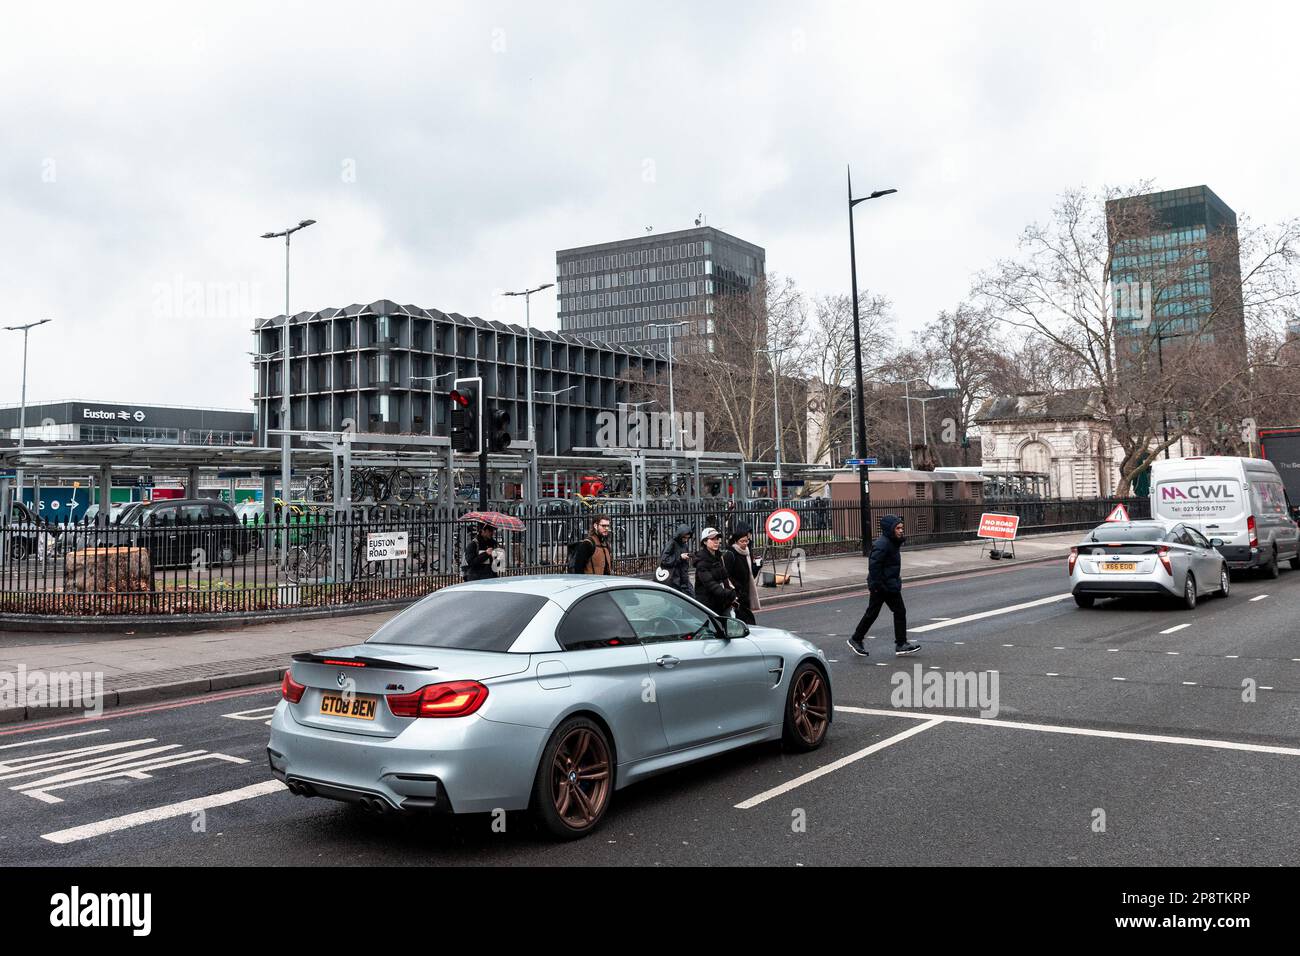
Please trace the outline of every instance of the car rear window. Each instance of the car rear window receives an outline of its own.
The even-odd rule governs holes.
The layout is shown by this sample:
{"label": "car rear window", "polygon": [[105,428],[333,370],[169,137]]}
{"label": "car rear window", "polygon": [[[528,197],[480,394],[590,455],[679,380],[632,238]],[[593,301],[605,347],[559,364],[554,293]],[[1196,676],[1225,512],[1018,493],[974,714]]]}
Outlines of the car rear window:
{"label": "car rear window", "polygon": [[1161,526],[1146,526],[1104,527],[1094,529],[1087,539],[1092,542],[1141,542],[1162,541],[1167,533],[1167,529]]}
{"label": "car rear window", "polygon": [[384,624],[367,642],[417,646],[455,648],[487,651],[506,652],[548,599],[536,595],[494,591],[447,589],[430,595]]}

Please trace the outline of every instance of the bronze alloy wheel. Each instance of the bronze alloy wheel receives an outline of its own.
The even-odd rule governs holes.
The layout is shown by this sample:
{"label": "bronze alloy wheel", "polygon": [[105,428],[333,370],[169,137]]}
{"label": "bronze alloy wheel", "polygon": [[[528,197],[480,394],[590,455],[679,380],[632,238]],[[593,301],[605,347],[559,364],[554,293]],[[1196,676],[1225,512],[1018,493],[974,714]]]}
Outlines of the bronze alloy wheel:
{"label": "bronze alloy wheel", "polygon": [[576,830],[587,829],[600,819],[609,797],[611,779],[609,750],[602,736],[586,726],[577,726],[567,733],[556,749],[551,771],[551,795],[556,814],[568,826]]}
{"label": "bronze alloy wheel", "polygon": [[790,698],[791,716],[795,731],[805,745],[816,746],[825,734],[829,723],[829,695],[825,680],[815,668],[808,668],[797,674]]}

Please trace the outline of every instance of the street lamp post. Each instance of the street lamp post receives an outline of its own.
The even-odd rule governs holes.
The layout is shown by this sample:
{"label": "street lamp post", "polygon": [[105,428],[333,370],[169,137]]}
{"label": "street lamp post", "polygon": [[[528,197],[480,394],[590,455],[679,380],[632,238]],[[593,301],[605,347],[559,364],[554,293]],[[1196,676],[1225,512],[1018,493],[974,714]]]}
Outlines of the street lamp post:
{"label": "street lamp post", "polygon": [[[4,330],[15,331],[21,331],[23,335],[23,350],[20,415],[18,447],[21,454],[25,446],[26,379],[27,375],[27,352],[28,334],[31,328],[48,323],[51,319],[43,319],[38,321],[18,326],[7,326]],[[25,475],[20,463],[15,475],[18,500],[22,500]]]}
{"label": "street lamp post", "polygon": [[[863,453],[857,448],[856,409],[854,397],[854,384],[850,382],[850,404],[851,420],[850,443],[855,458]],[[838,375],[842,372],[850,370],[851,366],[838,366],[832,371],[837,377],[836,387],[838,388]],[[832,419],[831,412],[833,408],[833,402],[828,402],[827,418],[829,427]]]}
{"label": "street lamp post", "polygon": [[[285,261],[285,309],[282,347],[283,355],[281,418],[281,478],[283,499],[287,504],[292,500],[290,483],[291,477],[291,448],[290,367],[291,358],[290,335],[290,243],[292,234],[311,225],[315,224],[316,220],[304,219],[297,225],[278,232],[268,232],[261,235],[265,239],[284,238],[286,254]],[[281,553],[287,561],[288,549],[284,548]]]}
{"label": "street lamp post", "polygon": [[[439,380],[456,375],[456,369],[449,372],[434,376],[410,376],[411,381],[429,380],[430,386],[429,429],[429,436],[433,439],[436,418],[435,405],[435,383]],[[432,489],[432,467],[430,473],[430,489]],[[446,478],[449,482],[453,480],[453,476],[449,474]]]}
{"label": "street lamp post", "polygon": [[865,409],[863,403],[863,378],[861,333],[860,326],[853,213],[853,208],[860,203],[894,193],[896,189],[877,190],[864,197],[854,199],[851,181],[851,171],[846,168],[850,246],[856,385],[857,397],[858,453],[863,464],[859,464],[860,492],[860,518],[863,556],[868,556],[870,549],[870,504],[869,469],[865,462],[867,450],[865,427]]}
{"label": "street lamp post", "polygon": [[434,404],[435,400],[434,388],[436,381],[456,375],[458,373],[453,369],[452,371],[435,376],[410,376],[411,382],[426,380],[430,381],[430,407],[429,411],[430,421],[430,427],[429,434],[431,438],[434,437],[434,425],[436,417]]}
{"label": "street lamp post", "polygon": [[555,283],[545,283],[536,287],[518,291],[502,293],[507,296],[516,297],[521,295],[525,297],[526,311],[526,338],[527,346],[526,385],[527,436],[531,446],[531,467],[532,503],[536,503],[538,497],[539,479],[538,472],[538,456],[533,415],[532,360],[533,354],[531,336],[530,298],[532,294],[553,287]]}
{"label": "street lamp post", "polygon": [[777,361],[776,356],[790,348],[786,347],[755,349],[756,353],[767,354],[773,371],[774,396],[774,421],[775,435],[773,483],[775,487],[774,499],[779,508],[782,501],[782,457],[781,430],[779,410],[779,390]]}
{"label": "street lamp post", "polygon": [[923,427],[923,446],[928,449],[928,428],[926,414],[926,408],[929,401],[938,400],[944,396],[932,396],[923,398],[914,396],[907,396],[909,413],[909,468],[913,465],[911,452],[910,409],[910,401],[917,401],[922,403]]}
{"label": "street lamp post", "polygon": [[[542,395],[548,395],[552,398],[553,450],[553,456],[559,456],[558,433],[558,395],[571,391],[579,387],[575,384],[562,389],[541,392]],[[555,496],[559,497],[558,469],[555,474]]]}
{"label": "street lamp post", "polygon": [[[1169,439],[1169,430],[1163,364],[1163,340],[1182,337],[1191,334],[1186,332],[1172,333],[1165,331],[1166,324],[1161,324],[1154,336],[1157,346],[1158,363],[1161,386],[1161,398],[1164,447],[1164,456],[1166,460],[1170,460]],[[1180,434],[1180,457],[1183,453],[1183,442]]]}

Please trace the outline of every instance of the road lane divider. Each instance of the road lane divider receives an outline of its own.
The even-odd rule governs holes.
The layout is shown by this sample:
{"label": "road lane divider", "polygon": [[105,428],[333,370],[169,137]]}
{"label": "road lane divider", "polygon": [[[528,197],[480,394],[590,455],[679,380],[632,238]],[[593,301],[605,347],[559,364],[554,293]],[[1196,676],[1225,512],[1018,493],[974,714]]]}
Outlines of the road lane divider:
{"label": "road lane divider", "polygon": [[971,716],[937,715],[912,711],[879,709],[837,705],[834,709],[838,712],[861,715],[909,718],[926,722],[920,729],[925,729],[937,722],[966,724],[1036,732],[1145,742],[1291,756],[1300,756],[1300,748],[1260,744],[1209,738],[1186,737],[1034,723]]}
{"label": "road lane divider", "polygon": [[939,622],[932,623],[909,629],[909,633],[922,633],[1028,609],[1055,603],[1072,597],[1072,592],[1067,592],[1048,597],[1001,608],[976,613]]}
{"label": "road lane divider", "polygon": [[136,812],[41,835],[41,839],[58,844],[68,844],[143,825],[228,805],[285,790],[286,786],[278,780],[271,780],[238,789]]}
{"label": "road lane divider", "polygon": [[[750,809],[765,802],[842,768],[924,731],[941,723],[941,719],[935,718],[904,731],[800,776],[784,784],[761,793],[735,805],[735,809]],[[837,706],[836,710],[844,709]]]}

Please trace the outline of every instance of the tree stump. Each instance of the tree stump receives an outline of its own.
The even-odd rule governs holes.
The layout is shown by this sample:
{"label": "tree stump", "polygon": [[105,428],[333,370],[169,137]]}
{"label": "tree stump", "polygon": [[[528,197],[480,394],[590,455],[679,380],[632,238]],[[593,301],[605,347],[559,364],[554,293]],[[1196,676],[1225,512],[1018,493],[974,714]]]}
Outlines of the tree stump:
{"label": "tree stump", "polygon": [[132,547],[111,547],[80,550],[67,553],[65,560],[65,591],[83,593],[122,593],[151,591],[153,579],[151,562],[147,549]]}

